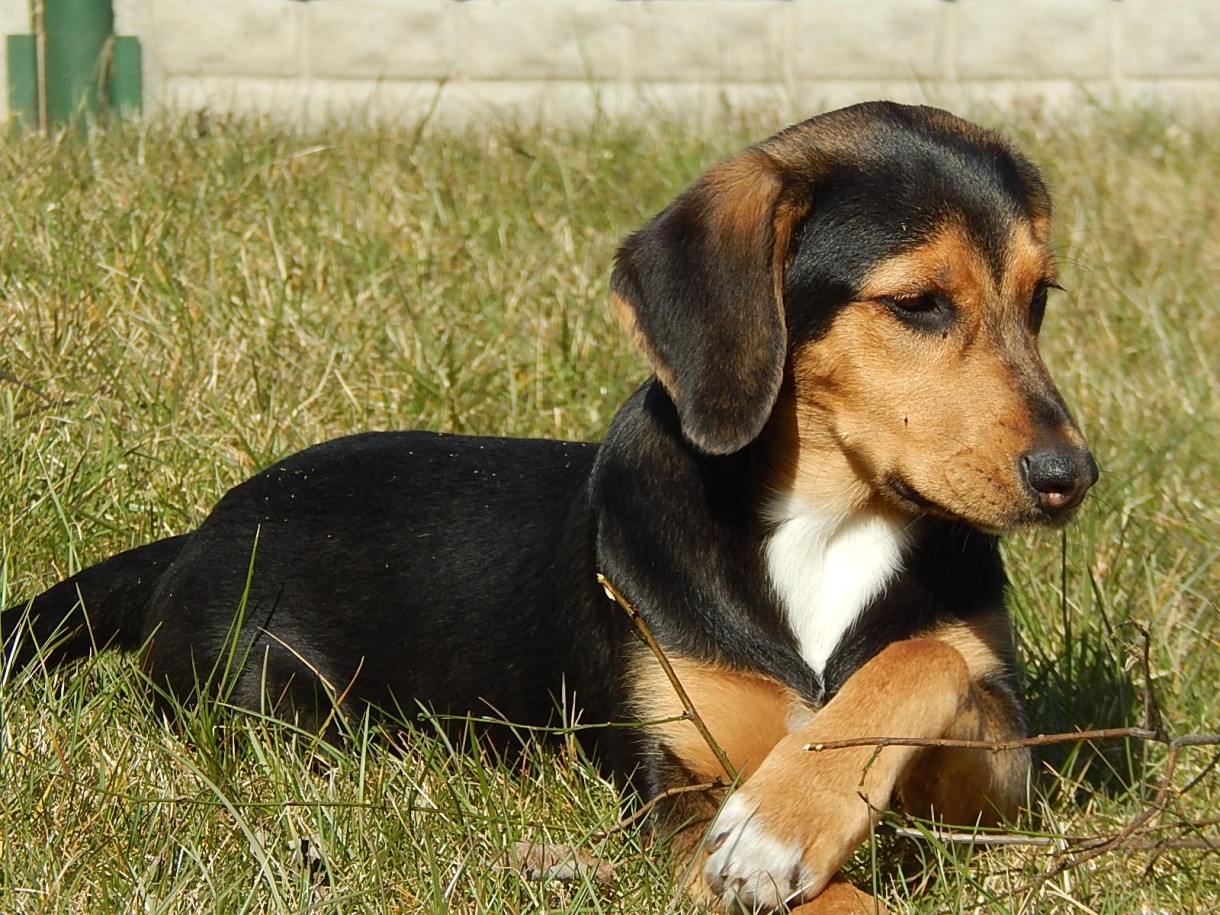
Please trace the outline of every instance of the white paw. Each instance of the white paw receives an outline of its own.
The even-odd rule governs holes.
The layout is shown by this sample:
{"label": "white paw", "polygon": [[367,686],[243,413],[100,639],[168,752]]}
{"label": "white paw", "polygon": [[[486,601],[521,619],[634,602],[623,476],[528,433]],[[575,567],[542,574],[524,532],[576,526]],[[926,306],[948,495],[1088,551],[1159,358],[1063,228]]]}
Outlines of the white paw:
{"label": "white paw", "polygon": [[730,796],[713,823],[706,846],[710,854],[704,865],[704,874],[708,887],[729,908],[736,906],[752,912],[781,909],[820,882],[803,864],[803,847],[797,842],[783,840],[771,834],[762,826],[755,803],[743,791]]}

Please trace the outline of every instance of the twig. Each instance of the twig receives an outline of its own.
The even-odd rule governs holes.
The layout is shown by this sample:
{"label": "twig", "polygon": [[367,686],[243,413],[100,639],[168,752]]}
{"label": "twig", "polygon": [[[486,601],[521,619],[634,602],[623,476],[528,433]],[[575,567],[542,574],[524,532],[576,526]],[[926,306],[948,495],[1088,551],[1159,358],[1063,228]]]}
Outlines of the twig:
{"label": "twig", "polygon": [[628,615],[657,659],[679,698],[686,716],[694,725],[717,759],[730,782],[736,782],[738,774],[698,713],[670,663],[641,614],[613,584],[607,577],[599,572],[597,578],[608,598],[614,600]]}
{"label": "twig", "polygon": [[599,830],[593,833],[591,839],[600,840],[623,831],[646,816],[655,806],[672,797],[694,792],[701,792],[714,790],[726,787],[725,783],[719,780],[690,785],[674,786],[663,791],[653,797],[645,803],[637,810],[614,825],[603,830]]}
{"label": "twig", "polygon": [[[1081,851],[1072,858],[1060,862],[1040,877],[1036,884],[1041,885],[1059,874],[1082,865],[1102,855],[1119,847],[1138,832],[1149,820],[1163,812],[1168,801],[1179,752],[1179,745],[1171,743],[1167,757],[1160,787],[1151,803],[1129,821],[1125,827],[1108,840],[1101,840],[1095,845]],[[1220,743],[1220,735],[1215,738]]]}
{"label": "twig", "polygon": [[1163,734],[1163,721],[1158,700],[1155,692],[1151,670],[1151,636],[1148,629],[1131,619],[1127,624],[1138,632],[1142,640],[1139,659],[1143,672],[1144,694],[1144,727]]}
{"label": "twig", "polygon": [[[1024,846],[1057,848],[1067,845],[1071,846],[1090,845],[1104,839],[1098,836],[1063,836],[1031,835],[1016,833],[980,833],[887,825],[883,825],[876,828],[889,832],[898,838],[917,840],[929,839],[947,845],[992,846]],[[1214,840],[1203,837],[1197,838],[1132,839],[1124,844],[1125,848],[1136,850],[1184,849],[1189,850],[1220,850],[1220,837]]]}
{"label": "twig", "polygon": [[[1036,878],[1033,885],[1038,886],[1062,873],[1119,848],[1158,851],[1170,849],[1186,849],[1220,852],[1220,837],[1147,839],[1146,833],[1167,828],[1198,829],[1215,821],[1158,825],[1152,822],[1166,810],[1173,795],[1185,793],[1173,788],[1172,783],[1181,749],[1193,746],[1220,746],[1220,734],[1192,733],[1171,737],[1161,730],[1144,727],[1128,727],[1043,735],[1014,740],[992,741],[921,738],[856,738],[805,745],[806,752],[817,752],[864,746],[902,746],[974,749],[996,752],[1061,743],[1123,738],[1144,740],[1163,744],[1169,749],[1158,788],[1154,798],[1117,833],[1092,837],[1047,836],[1026,836],[1018,834],[951,832],[892,827],[895,835],[904,838],[931,838],[949,844],[969,844],[981,846],[1019,846],[1061,847],[1067,845],[1060,853],[1070,855]],[[1197,777],[1190,782],[1191,788],[1199,782]]]}
{"label": "twig", "polygon": [[1062,733],[999,741],[987,741],[941,738],[861,737],[807,744],[803,748],[807,753],[867,746],[912,746],[919,747],[987,750],[996,752],[1068,742],[1079,742],[1108,739],[1136,739],[1162,743],[1171,748],[1208,745],[1220,745],[1220,734],[1187,734],[1172,738],[1162,733],[1140,727],[1127,727]]}
{"label": "twig", "polygon": [[1217,752],[1212,758],[1193,779],[1182,788],[1180,793],[1185,794],[1190,792],[1195,786],[1201,782],[1220,765],[1220,752]]}
{"label": "twig", "polygon": [[[930,838],[944,843],[983,846],[1030,846],[1062,849],[1057,853],[1071,855],[1038,877],[1033,885],[1041,885],[1055,876],[1121,847],[1157,852],[1169,849],[1183,849],[1220,852],[1220,837],[1175,838],[1148,838],[1148,833],[1164,829],[1198,829],[1213,822],[1158,824],[1151,822],[1164,813],[1175,793],[1172,783],[1181,749],[1192,746],[1220,746],[1220,734],[1191,733],[1170,737],[1163,728],[1159,705],[1150,685],[1145,691],[1145,726],[1101,729],[1041,735],[1002,741],[989,741],[937,738],[863,737],[807,744],[803,750],[815,753],[855,747],[875,746],[874,758],[885,746],[904,746],[986,750],[994,753],[1071,742],[1123,739],[1150,741],[1165,745],[1168,751],[1159,786],[1152,801],[1115,834],[1094,836],[1038,836],[1017,834],[960,832],[892,826],[894,836],[909,839]],[[677,675],[640,613],[603,574],[597,576],[607,595],[625,610],[660,664],[685,709],[682,717],[693,723],[732,781],[736,779],[736,772],[702,720]],[[718,782],[672,788],[660,794],[617,825],[596,834],[600,838],[619,832],[644,817],[653,806],[674,795],[726,786]],[[1141,660],[1148,675],[1150,642],[1147,631],[1140,629],[1144,642]],[[1213,769],[1220,760],[1219,753],[1206,769]],[[1196,785],[1202,776],[1193,779],[1188,787]]]}

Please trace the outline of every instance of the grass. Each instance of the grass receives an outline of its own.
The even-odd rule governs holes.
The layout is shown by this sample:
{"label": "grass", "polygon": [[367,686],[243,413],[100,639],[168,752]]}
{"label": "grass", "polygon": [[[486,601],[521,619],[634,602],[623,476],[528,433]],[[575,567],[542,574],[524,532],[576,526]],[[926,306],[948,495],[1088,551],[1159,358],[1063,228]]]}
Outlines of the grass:
{"label": "grass", "polygon": [[[413,427],[501,434],[595,438],[647,369],[612,323],[603,299],[615,244],[711,162],[781,125],[764,114],[706,128],[604,125],[572,133],[497,125],[474,137],[375,127],[294,129],[201,118],[95,132],[86,143],[11,136],[0,147],[6,179],[0,187],[0,602],[10,603],[118,550],[193,527],[222,491],[273,460],[315,441],[360,429]],[[0,692],[0,910],[27,912],[691,912],[633,831],[600,836],[623,812],[616,793],[572,754],[529,753],[511,770],[425,735],[400,754],[360,737],[340,753],[277,725],[200,710],[171,725],[158,719],[129,657],[106,656],[67,673],[34,675]],[[1141,723],[1152,701],[1170,733],[1220,731],[1218,431],[1220,324],[1220,127],[1153,114],[1096,112],[1072,123],[1023,116],[1012,126],[1057,192],[1058,249],[1067,290],[1053,301],[1043,336],[1046,357],[1095,448],[1104,475],[1080,520],[1065,532],[1032,532],[1007,541],[1032,716],[1041,732]],[[1039,882],[1057,860],[1044,848],[1005,848],[972,854],[886,836],[856,858],[855,876],[876,882],[896,912],[1190,912],[1220,905],[1220,856],[1215,849],[1122,850]],[[1165,761],[1164,747],[1116,742],[1046,748],[1028,829],[1062,835],[1105,835],[1119,829],[1149,802]],[[1163,823],[1212,823],[1156,836],[1216,836],[1220,786],[1213,749],[1184,750]],[[610,881],[529,882],[503,862],[518,839],[568,842],[617,865]]]}

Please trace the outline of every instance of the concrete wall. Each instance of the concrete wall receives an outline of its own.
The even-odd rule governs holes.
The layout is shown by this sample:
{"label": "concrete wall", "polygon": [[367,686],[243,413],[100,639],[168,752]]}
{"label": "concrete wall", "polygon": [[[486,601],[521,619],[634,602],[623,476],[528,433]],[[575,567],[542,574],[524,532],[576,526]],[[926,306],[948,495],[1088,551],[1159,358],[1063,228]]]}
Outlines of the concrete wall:
{"label": "concrete wall", "polygon": [[[796,114],[870,97],[939,102],[1035,100],[1060,107],[1084,100],[1156,102],[1220,108],[1220,0],[467,0],[115,0],[117,31],[138,36],[144,47],[146,108],[269,112],[293,118],[319,116],[417,118],[432,112],[448,122],[510,116],[581,119],[598,110],[627,115],[655,106],[689,116],[720,109],[725,103],[790,107]],[[30,30],[24,0],[0,2],[0,28],[7,33]]]}

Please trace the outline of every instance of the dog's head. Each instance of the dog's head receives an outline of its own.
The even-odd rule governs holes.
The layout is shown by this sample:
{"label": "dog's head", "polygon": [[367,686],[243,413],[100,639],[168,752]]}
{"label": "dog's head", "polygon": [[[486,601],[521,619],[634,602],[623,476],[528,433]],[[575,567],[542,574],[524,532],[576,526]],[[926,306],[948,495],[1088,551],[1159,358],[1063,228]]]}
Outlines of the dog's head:
{"label": "dog's head", "polygon": [[908,513],[938,513],[994,532],[1026,523],[1065,520],[1097,477],[1096,465],[1036,349],[1047,294],[1057,283],[1049,243],[1050,199],[1037,170],[1002,138],[941,111],[874,102],[830,113],[794,126],[713,168],[622,245],[612,279],[612,306],[640,344],[677,407],[686,439],[707,454],[728,454],[761,439],[773,457],[772,484],[830,508],[881,502]]}

